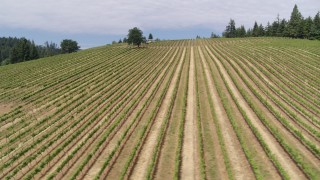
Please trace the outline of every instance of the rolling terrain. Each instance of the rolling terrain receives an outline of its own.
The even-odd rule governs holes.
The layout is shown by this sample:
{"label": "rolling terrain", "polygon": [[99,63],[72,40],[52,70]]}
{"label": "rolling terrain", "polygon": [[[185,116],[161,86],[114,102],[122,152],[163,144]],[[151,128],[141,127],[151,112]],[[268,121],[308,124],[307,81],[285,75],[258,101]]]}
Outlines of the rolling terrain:
{"label": "rolling terrain", "polygon": [[299,40],[276,38],[256,38],[222,39],[208,39],[163,41],[149,44],[146,48],[130,48],[123,44],[111,45],[84,50],[80,52],[0,67],[0,179],[316,179],[320,177],[320,41]]}

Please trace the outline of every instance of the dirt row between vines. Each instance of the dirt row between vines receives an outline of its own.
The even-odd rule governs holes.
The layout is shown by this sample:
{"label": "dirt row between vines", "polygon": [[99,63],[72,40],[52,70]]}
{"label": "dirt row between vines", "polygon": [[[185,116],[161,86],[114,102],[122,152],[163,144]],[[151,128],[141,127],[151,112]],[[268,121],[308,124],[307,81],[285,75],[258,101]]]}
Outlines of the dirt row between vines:
{"label": "dirt row between vines", "polygon": [[[157,101],[161,96],[166,87],[166,85],[170,83],[170,76],[175,73],[174,72],[174,68],[178,66],[178,62],[175,62],[175,61],[181,52],[180,48],[176,48],[176,53],[169,59],[166,61],[170,61],[170,66],[167,70],[167,72],[158,86],[157,90],[154,92],[154,96],[152,96],[151,102],[147,104],[146,111],[146,112],[142,114],[139,118],[139,122],[128,139],[128,141],[124,144],[122,149],[115,161],[111,164],[111,167],[110,167],[106,176],[111,179],[115,178],[116,179],[118,178],[120,174],[124,172],[124,167],[127,162],[128,162],[128,158],[132,152],[134,147],[140,142],[138,141],[143,141],[143,139],[140,139],[140,135],[143,128],[148,126],[147,125],[148,119],[151,118],[150,116],[152,113],[157,111],[160,107],[158,109],[157,105]],[[136,156],[138,156],[137,153]]]}
{"label": "dirt row between vines", "polygon": [[[110,140],[109,144],[103,151],[99,157],[94,164],[87,173],[85,177],[85,179],[93,179],[98,172],[102,166],[104,162],[105,157],[110,154],[115,147],[118,140],[121,136],[121,133],[125,131],[125,130],[129,125],[132,121],[138,112],[141,110],[144,103],[151,95],[152,94],[152,90],[154,89],[156,84],[160,81],[161,77],[163,76],[165,71],[163,70],[159,75],[151,86],[146,93],[142,99],[138,102],[137,106],[132,112],[125,122],[117,132],[114,137]],[[169,50],[164,56],[161,61],[165,58],[166,58],[168,54],[172,49],[171,48],[167,50]]]}
{"label": "dirt row between vines", "polygon": [[240,143],[237,138],[230,124],[227,116],[222,104],[213,81],[210,75],[210,70],[204,56],[201,48],[199,46],[199,49],[201,60],[204,65],[204,68],[206,76],[208,80],[209,87],[211,91],[211,97],[213,102],[214,108],[216,112],[218,120],[219,123],[223,132],[223,138],[226,146],[227,152],[231,162],[232,170],[233,168],[233,173],[236,179],[254,179],[254,175],[250,168],[250,166],[243,152],[240,147],[241,147]]}
{"label": "dirt row between vines", "polygon": [[196,109],[195,80],[195,68],[194,49],[195,48],[191,47],[191,57],[190,61],[188,89],[187,105],[186,118],[185,120],[184,135],[182,154],[182,159],[181,178],[184,179],[199,179],[199,174],[198,169],[196,165],[197,159],[196,148],[197,140],[196,135],[197,137],[196,113]]}
{"label": "dirt row between vines", "polygon": [[284,169],[286,170],[289,176],[293,179],[297,177],[301,178],[305,178],[304,174],[300,170],[295,163],[283,149],[274,137],[269,132],[265,126],[261,123],[259,119],[251,109],[234,84],[231,79],[227,72],[224,68],[222,64],[216,57],[208,48],[206,45],[206,48],[210,53],[211,56],[214,57],[214,61],[218,64],[218,68],[220,68],[227,82],[241,106],[245,111],[248,116],[252,121],[254,125],[259,131],[271,150],[279,161]]}
{"label": "dirt row between vines", "polygon": [[[301,139],[295,136],[292,132],[292,130],[279,121],[274,115],[265,105],[260,102],[246,85],[243,85],[241,88],[247,92],[248,92],[249,96],[251,96],[253,101],[265,115],[269,122],[278,129],[278,132],[281,133],[281,136],[284,137],[289,145],[298,150],[302,153],[301,158],[306,162],[315,168],[319,167],[318,165],[320,162],[316,155],[303,143]],[[236,81],[240,83],[240,84],[244,83],[242,79],[236,75],[233,68],[229,65],[225,59],[221,59],[223,60],[220,63],[223,61],[226,66],[229,70],[233,77],[236,77]],[[261,93],[259,88],[254,85],[255,84],[251,82],[250,84],[260,93]],[[250,78],[245,76],[245,79],[249,80]],[[263,96],[263,100],[264,99],[268,98]],[[279,112],[283,113],[280,109]],[[304,138],[308,139],[305,135]],[[301,132],[301,129],[298,130]]]}
{"label": "dirt row between vines", "polygon": [[131,178],[134,179],[144,179],[146,176],[147,168],[150,163],[154,147],[158,139],[158,136],[161,128],[160,128],[163,122],[168,110],[170,101],[173,95],[173,93],[175,85],[178,80],[178,73],[181,69],[183,60],[186,52],[186,48],[184,48],[182,56],[179,63],[169,87],[168,91],[166,93],[163,103],[162,103],[158,114],[153,125],[153,126],[141,152],[142,156],[139,156],[136,166],[134,168]]}

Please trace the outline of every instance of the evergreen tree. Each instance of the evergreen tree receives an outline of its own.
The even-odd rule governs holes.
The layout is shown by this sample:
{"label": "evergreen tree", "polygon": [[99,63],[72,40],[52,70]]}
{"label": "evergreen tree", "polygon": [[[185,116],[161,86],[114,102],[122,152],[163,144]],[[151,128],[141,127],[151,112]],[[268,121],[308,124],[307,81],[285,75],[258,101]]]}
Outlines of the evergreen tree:
{"label": "evergreen tree", "polygon": [[[285,19],[280,20],[279,13],[276,19],[273,23],[268,22],[264,29],[263,24],[257,25],[259,24],[255,21],[254,25],[252,29],[249,28],[246,33],[247,38],[248,37],[270,36],[285,37],[297,38],[320,39],[320,12],[318,12],[314,18],[309,17],[305,19],[303,17],[299,11],[297,5],[295,5],[291,14],[290,20],[288,21]],[[243,32],[246,30],[242,27],[235,28],[235,22],[231,19],[228,25],[223,33],[223,36],[228,38],[237,37],[243,37]]]}
{"label": "evergreen tree", "polygon": [[260,24],[258,28],[258,36],[265,36],[265,30],[262,24]]}
{"label": "evergreen tree", "polygon": [[236,36],[234,37],[240,37],[241,32],[239,31],[241,31],[240,27],[237,27],[236,30]]}
{"label": "evergreen tree", "polygon": [[24,38],[1,37],[0,38],[0,65],[4,65],[12,63],[16,63],[30,60],[37,59],[41,57],[46,57],[55,55],[60,54],[60,50],[56,44],[51,42],[50,45],[47,41],[44,45],[37,45],[32,41],[28,40]]}
{"label": "evergreen tree", "polygon": [[30,59],[38,59],[39,58],[39,54],[36,46],[33,40],[30,44]]}
{"label": "evergreen tree", "polygon": [[278,21],[274,21],[271,26],[271,36],[277,36],[278,31],[279,27],[279,22]]}
{"label": "evergreen tree", "polygon": [[257,22],[255,21],[252,32],[252,36],[254,37],[258,37],[259,35],[259,28]]}
{"label": "evergreen tree", "polygon": [[213,38],[219,38],[220,36],[212,32],[210,37]]}
{"label": "evergreen tree", "polygon": [[37,47],[39,54],[40,57],[47,57],[59,54],[61,53],[61,51],[56,43],[50,42],[46,41],[43,46],[37,46]]}
{"label": "evergreen tree", "polygon": [[280,19],[280,15],[278,13],[276,20],[277,21],[273,24],[275,25],[273,29],[273,36],[281,36],[282,33],[280,25],[281,23]]}
{"label": "evergreen tree", "polygon": [[20,44],[20,48],[18,50],[20,54],[21,58],[22,56],[22,61],[26,61],[30,60],[30,53],[31,55],[30,50],[31,48],[30,47],[27,39],[23,38]]}
{"label": "evergreen tree", "polygon": [[296,38],[302,38],[303,36],[303,27],[301,27],[303,24],[303,18],[301,14],[298,9],[297,5],[295,5],[291,14],[291,16],[288,25],[288,33],[289,37]]}
{"label": "evergreen tree", "polygon": [[17,44],[20,40],[20,39],[13,37],[0,37],[0,65],[10,64],[10,57],[12,53],[12,50]]}
{"label": "evergreen tree", "polygon": [[24,38],[22,38],[18,43],[16,47],[17,54],[18,58],[17,62],[27,61],[30,60],[30,47],[28,43],[28,40]]}
{"label": "evergreen tree", "polygon": [[314,33],[315,27],[313,21],[313,20],[310,16],[304,20],[304,25],[303,34],[304,38],[310,39],[312,36],[313,31]]}
{"label": "evergreen tree", "polygon": [[228,25],[226,26],[226,30],[224,31],[223,36],[227,38],[232,38],[236,37],[236,32],[235,21],[232,19],[230,19],[230,21]]}
{"label": "evergreen tree", "polygon": [[314,28],[312,34],[313,37],[320,40],[320,12],[318,12],[314,18],[313,22]]}
{"label": "evergreen tree", "polygon": [[276,36],[281,37],[288,36],[287,27],[287,23],[285,19],[283,19],[279,24]]}
{"label": "evergreen tree", "polygon": [[153,39],[153,36],[150,32],[148,39],[151,40]]}
{"label": "evergreen tree", "polygon": [[246,35],[246,30],[244,26],[245,25],[241,25],[240,30],[240,37],[245,37]]}
{"label": "evergreen tree", "polygon": [[11,55],[11,63],[16,63],[30,60],[34,58],[38,58],[38,53],[35,51],[37,51],[34,44],[34,49],[32,49],[32,43],[27,40],[28,39],[23,38],[22,37],[13,49],[12,48]]}
{"label": "evergreen tree", "polygon": [[265,36],[272,36],[272,25],[271,27],[270,22],[268,22],[266,27],[265,30]]}
{"label": "evergreen tree", "polygon": [[246,33],[247,38],[248,37],[252,37],[253,36],[253,32],[251,28],[249,28]]}
{"label": "evergreen tree", "polygon": [[246,31],[244,26],[242,24],[240,27],[236,28],[236,37],[245,37],[246,35]]}
{"label": "evergreen tree", "polygon": [[15,63],[19,62],[19,57],[17,47],[15,47],[11,50],[10,57],[10,62],[14,64]]}
{"label": "evergreen tree", "polygon": [[316,29],[319,30],[320,30],[320,12],[318,12],[314,18],[314,24]]}

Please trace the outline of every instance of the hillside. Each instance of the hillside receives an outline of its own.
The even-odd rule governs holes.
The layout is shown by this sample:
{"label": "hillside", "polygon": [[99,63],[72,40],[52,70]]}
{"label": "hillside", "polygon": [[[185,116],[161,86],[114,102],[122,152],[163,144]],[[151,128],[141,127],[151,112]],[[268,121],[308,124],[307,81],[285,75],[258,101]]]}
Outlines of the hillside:
{"label": "hillside", "polygon": [[129,48],[123,44],[99,47],[68,54],[0,67],[0,179],[98,179],[143,179],[148,178],[159,179],[318,179],[320,175],[320,41],[297,40],[277,38],[252,38],[226,39],[218,38],[193,40],[165,41],[149,44],[147,48]]}

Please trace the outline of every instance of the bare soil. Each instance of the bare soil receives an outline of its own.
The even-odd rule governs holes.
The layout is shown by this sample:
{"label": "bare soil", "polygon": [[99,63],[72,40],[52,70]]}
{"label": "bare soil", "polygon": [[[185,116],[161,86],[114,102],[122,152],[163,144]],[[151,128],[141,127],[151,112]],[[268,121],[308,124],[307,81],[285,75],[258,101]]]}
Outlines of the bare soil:
{"label": "bare soil", "polygon": [[174,88],[178,79],[178,75],[180,70],[181,69],[183,60],[185,55],[186,49],[184,49],[183,52],[182,56],[179,63],[169,87],[169,88],[164,99],[154,123],[150,133],[143,147],[141,152],[142,156],[139,156],[137,163],[134,168],[131,178],[132,179],[145,179],[148,166],[150,162],[152,155],[154,151],[154,146],[156,145],[162,124],[167,113],[172,96],[173,96]]}
{"label": "bare soil", "polygon": [[9,103],[0,103],[0,116],[9,112],[13,109],[13,104]]}
{"label": "bare soil", "polygon": [[[237,127],[244,142],[245,147],[250,151],[248,152],[252,155],[252,159],[256,164],[257,168],[259,169],[258,172],[263,178],[268,179],[281,179],[281,177],[279,173],[274,165],[265,152],[263,148],[245,120],[243,116],[237,106],[230,94],[231,93],[225,93],[225,98],[227,98],[228,99],[232,114],[233,114],[237,122]],[[209,62],[209,64],[211,63],[213,73],[214,74],[212,75],[217,77],[217,84],[221,87],[223,92],[228,92],[228,90],[221,77],[217,68],[214,63],[215,62]]]}
{"label": "bare soil", "polygon": [[219,96],[215,87],[212,79],[210,75],[209,69],[204,57],[202,51],[199,46],[199,49],[200,55],[204,65],[205,71],[206,76],[208,80],[209,87],[211,91],[211,96],[219,123],[220,124],[223,135],[224,141],[234,174],[235,178],[238,179],[254,179],[254,175],[246,158],[244,154],[244,153],[240,147],[241,146],[239,141],[236,136],[227,117],[226,113],[223,108]]}
{"label": "bare soil", "polygon": [[[136,115],[142,108],[145,101],[150,97],[152,93],[155,88],[155,86],[160,80],[164,73],[164,71],[162,71],[155,81],[151,86],[144,96],[139,102],[139,103],[135,109],[133,111],[121,128],[118,130],[115,136],[110,142],[108,145],[103,151],[99,157],[96,162],[90,169],[87,173],[84,179],[94,179],[95,175],[99,172],[104,162],[106,156],[107,157],[115,147],[118,140],[121,136],[123,131],[128,128],[129,125],[132,121]],[[169,51],[168,52],[163,58],[164,58],[168,55]]]}
{"label": "bare soil", "polygon": [[[202,75],[204,70],[201,66],[201,62],[196,60],[196,65],[198,72],[197,71],[198,78],[200,105],[200,114],[203,125],[204,156],[206,169],[206,175],[208,179],[228,179],[228,176],[226,166],[224,162],[222,149],[219,143],[218,135],[217,134],[217,130],[214,124],[210,106],[208,99],[209,99],[208,92],[206,88],[205,81],[205,76]],[[200,60],[199,55],[195,58]],[[194,52],[197,53],[197,51]]]}
{"label": "bare soil", "polygon": [[[167,129],[166,135],[163,140],[163,144],[159,155],[157,164],[154,178],[159,180],[166,179],[171,179],[174,177],[175,169],[176,152],[178,147],[179,131],[177,131],[181,122],[183,111],[181,107],[185,106],[184,105],[184,101],[183,96],[188,83],[187,78],[188,74],[188,70],[190,62],[186,61],[183,68],[180,82],[179,87],[177,91],[177,95],[169,122]],[[187,53],[185,59],[189,58],[189,53]]]}
{"label": "bare soil", "polygon": [[182,161],[181,178],[184,179],[199,179],[199,176],[197,172],[199,166],[196,165],[197,159],[196,161],[197,156],[196,151],[197,151],[196,140],[197,133],[196,114],[195,85],[195,75],[194,70],[195,72],[194,57],[194,51],[192,46],[191,48],[191,54],[189,74],[188,91],[187,103],[186,120],[185,118],[184,136],[182,154]]}
{"label": "bare soil", "polygon": [[234,94],[241,106],[245,111],[247,115],[251,120],[253,124],[259,131],[263,138],[264,138],[270,149],[274,154],[282,166],[286,171],[291,178],[294,179],[298,177],[299,178],[306,178],[299,168],[297,166],[295,163],[283,149],[273,136],[261,122],[251,109],[242,96],[236,87],[233,83],[226,71],[219,60],[216,58],[214,54],[210,52],[211,55],[217,63],[219,68],[221,69],[222,73],[231,89],[234,93]]}

